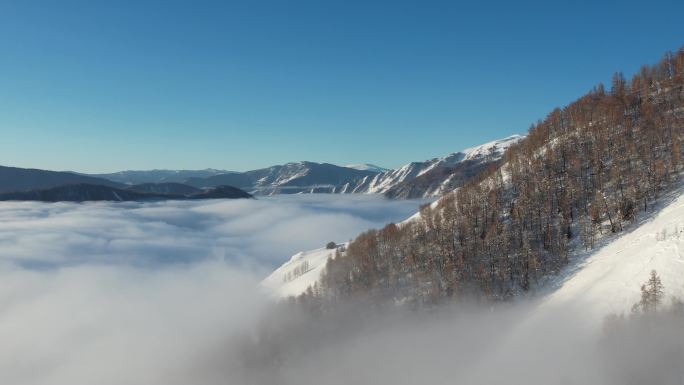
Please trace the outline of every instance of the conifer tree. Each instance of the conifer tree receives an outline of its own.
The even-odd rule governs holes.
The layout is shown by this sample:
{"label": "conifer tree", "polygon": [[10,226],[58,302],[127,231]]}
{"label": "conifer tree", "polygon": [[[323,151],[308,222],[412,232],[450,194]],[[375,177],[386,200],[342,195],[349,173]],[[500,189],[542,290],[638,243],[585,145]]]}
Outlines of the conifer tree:
{"label": "conifer tree", "polygon": [[644,313],[656,313],[660,304],[661,305],[664,294],[663,289],[663,285],[660,278],[657,274],[655,270],[652,270],[648,281],[641,286],[641,297],[640,306]]}

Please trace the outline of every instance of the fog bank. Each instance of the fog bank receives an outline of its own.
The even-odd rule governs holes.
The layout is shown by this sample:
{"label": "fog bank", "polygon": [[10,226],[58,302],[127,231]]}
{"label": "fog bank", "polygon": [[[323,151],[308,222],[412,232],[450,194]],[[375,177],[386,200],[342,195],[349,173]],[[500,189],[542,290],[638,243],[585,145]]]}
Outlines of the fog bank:
{"label": "fog bank", "polygon": [[265,272],[298,250],[319,247],[327,240],[340,240],[336,235],[354,236],[359,231],[410,215],[419,202],[389,202],[373,197],[308,196],[284,197],[252,201],[165,202],[142,204],[60,204],[12,203],[0,205],[0,383],[15,385],[107,385],[134,384],[157,385],[236,385],[409,384],[484,384],[523,383],[532,385],[563,384],[637,384],[636,380],[648,378],[650,384],[667,384],[682,378],[684,331],[678,322],[653,333],[651,329],[625,327],[617,339],[606,342],[600,325],[586,325],[581,308],[542,308],[532,301],[492,307],[478,305],[422,310],[369,311],[368,306],[347,304],[332,312],[312,315],[268,299],[256,287]]}

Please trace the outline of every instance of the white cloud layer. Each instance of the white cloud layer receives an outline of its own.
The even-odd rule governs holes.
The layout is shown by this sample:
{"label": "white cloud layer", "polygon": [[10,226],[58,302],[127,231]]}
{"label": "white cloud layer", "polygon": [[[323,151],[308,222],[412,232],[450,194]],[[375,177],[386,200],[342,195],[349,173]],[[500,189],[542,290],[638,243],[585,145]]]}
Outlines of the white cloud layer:
{"label": "white cloud layer", "polygon": [[286,306],[277,306],[259,293],[257,284],[263,273],[298,250],[319,247],[329,240],[342,241],[367,228],[406,217],[415,210],[418,202],[388,202],[377,197],[303,196],[244,201],[171,202],[143,204],[66,204],[0,203],[0,385],[197,385],[454,384],[487,384],[520,383],[533,385],[562,384],[668,384],[683,377],[684,337],[681,327],[655,335],[659,341],[652,344],[652,334],[637,336],[626,344],[605,347],[594,331],[582,329],[582,308],[538,312],[535,304],[517,305],[510,309],[451,309],[421,313],[371,314],[354,305],[311,318]]}
{"label": "white cloud layer", "polygon": [[0,263],[20,265],[25,268],[40,269],[85,264],[124,264],[154,267],[175,262],[194,263],[209,259],[218,259],[233,264],[240,263],[269,269],[277,266],[298,251],[321,247],[328,241],[344,241],[369,228],[381,226],[388,222],[402,220],[416,211],[421,201],[390,201],[377,196],[299,195],[250,200],[176,201],[152,203],[90,203],[84,204],[62,203],[52,204],[3,202],[0,206]]}
{"label": "white cloud layer", "polygon": [[194,202],[53,204],[4,202],[0,204],[0,384],[17,385],[198,384],[231,383],[231,374],[223,369],[236,359],[231,338],[237,334],[250,332],[269,304],[258,292],[257,283],[264,274],[300,250],[320,247],[330,240],[343,241],[366,229],[402,219],[414,213],[421,201],[390,201],[371,196],[323,196],[287,196],[256,200],[208,201]]}

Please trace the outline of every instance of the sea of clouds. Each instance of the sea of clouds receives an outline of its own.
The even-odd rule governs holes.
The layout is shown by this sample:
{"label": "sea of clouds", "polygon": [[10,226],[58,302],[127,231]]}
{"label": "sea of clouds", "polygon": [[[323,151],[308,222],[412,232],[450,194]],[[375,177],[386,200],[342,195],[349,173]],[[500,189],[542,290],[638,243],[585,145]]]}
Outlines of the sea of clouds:
{"label": "sea of clouds", "polygon": [[31,203],[0,203],[0,385],[188,385],[455,384],[645,384],[683,383],[684,335],[679,328],[657,335],[637,336],[627,345],[604,346],[599,327],[587,329],[582,322],[582,309],[557,309],[540,313],[535,303],[520,303],[492,308],[476,305],[417,312],[398,310],[378,314],[359,304],[347,304],[330,313],[313,316],[285,304],[277,304],[257,287],[261,278],[295,252],[323,246],[328,240],[343,241],[363,230],[410,216],[423,201],[389,201],[373,196],[289,196],[255,200],[186,202],[55,204]]}
{"label": "sea of clouds", "polygon": [[370,228],[380,227],[386,223],[402,220],[413,214],[424,201],[418,200],[395,201],[372,195],[292,195],[250,200],[173,201],[150,203],[66,203],[0,202],[0,264],[36,270],[78,265],[94,265],[98,264],[146,266],[156,268],[176,263],[194,264],[209,260],[222,261],[230,265],[269,270],[278,266],[298,251],[322,247],[329,241],[343,242]]}
{"label": "sea of clouds", "polygon": [[[239,332],[248,332],[271,301],[259,292],[258,283],[262,277],[298,251],[321,247],[328,241],[346,241],[362,231],[411,216],[423,201],[390,201],[378,196],[300,195],[248,200],[173,201],[150,203],[62,203],[0,202],[0,384],[71,384],[190,384],[190,380],[218,370],[205,371],[206,361],[227,359],[231,344],[225,340]],[[230,375],[219,370],[220,383],[229,383]]]}

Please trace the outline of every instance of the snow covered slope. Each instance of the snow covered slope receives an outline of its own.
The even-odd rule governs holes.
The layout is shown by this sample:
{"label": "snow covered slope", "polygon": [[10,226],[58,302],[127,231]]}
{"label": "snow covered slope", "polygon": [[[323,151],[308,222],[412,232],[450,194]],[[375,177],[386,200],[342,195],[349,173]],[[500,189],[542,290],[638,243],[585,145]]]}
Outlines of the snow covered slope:
{"label": "snow covered slope", "polygon": [[490,157],[501,157],[507,148],[524,138],[522,135],[511,135],[511,136],[493,141],[474,147],[466,149],[462,151],[465,155],[464,160],[472,160]]}
{"label": "snow covered slope", "polygon": [[290,260],[277,269],[262,281],[261,285],[271,294],[276,297],[285,298],[292,296],[297,296],[305,292],[308,287],[312,286],[319,280],[327,262],[328,258],[332,257],[338,249],[342,251],[346,248],[346,244],[339,244],[336,249],[332,249],[322,248],[295,254]]}
{"label": "snow covered slope", "polygon": [[257,195],[316,193],[360,193],[383,194],[390,198],[425,198],[436,197],[459,186],[493,162],[498,161],[508,147],[522,139],[522,135],[513,135],[508,137],[441,157],[419,162],[412,162],[396,169],[390,170],[368,163],[352,164],[345,166],[338,166],[333,164],[302,161],[289,163],[243,172],[237,172],[211,169],[201,170],[167,170],[125,171],[97,176],[110,180],[128,184],[157,183],[182,183],[197,188],[209,188],[224,185],[233,186]]}
{"label": "snow covered slope", "polygon": [[390,170],[373,164],[366,163],[362,163],[360,164],[350,164],[343,166],[345,167],[363,171],[371,171],[380,173],[385,172]]}
{"label": "snow covered slope", "polygon": [[189,178],[205,178],[216,175],[230,173],[230,171],[213,169],[197,170],[130,170],[104,174],[92,174],[91,176],[105,179],[120,183],[131,185],[151,183],[180,183]]}
{"label": "snow covered slope", "polygon": [[412,162],[399,168],[364,178],[349,186],[345,186],[338,192],[369,193],[380,193],[392,198],[423,198],[436,197],[461,185],[464,181],[478,173],[492,162],[498,161],[508,147],[524,138],[521,134],[511,136],[457,152],[441,157],[419,162]]}
{"label": "snow covered slope", "polygon": [[340,186],[347,185],[361,179],[377,175],[378,171],[366,170],[361,170],[324,163],[319,163],[302,161],[289,163],[256,170],[238,173],[232,173],[217,175],[206,178],[188,178],[185,183],[195,187],[202,188],[213,187],[219,185],[229,185],[238,187],[257,195],[293,194],[302,193],[332,193],[339,192]]}
{"label": "snow covered slope", "polygon": [[681,187],[673,192],[661,210],[633,225],[622,234],[604,239],[605,246],[575,257],[576,263],[566,268],[566,272],[551,289],[556,289],[544,299],[541,308],[579,306],[591,323],[599,322],[609,313],[628,313],[634,303],[639,301],[641,284],[647,280],[651,270],[656,270],[660,276],[665,287],[666,303],[669,304],[671,294],[684,298],[684,195]]}
{"label": "snow covered slope", "polygon": [[[547,293],[541,300],[539,314],[545,314],[544,310],[574,306],[582,308],[587,322],[598,326],[607,314],[628,312],[640,296],[640,285],[646,281],[651,270],[656,270],[661,277],[668,300],[672,294],[684,299],[684,194],[684,182],[680,187],[662,199],[662,209],[649,215],[644,215],[638,223],[629,225],[622,234],[608,235],[599,242],[604,245],[587,252],[580,250],[573,253],[572,261],[559,276],[555,277],[545,286],[540,288],[540,294]],[[327,259],[336,251],[322,248],[297,254],[263,281],[262,285],[278,297],[297,296],[319,280]],[[306,272],[293,279],[286,279],[288,273],[293,276],[294,269],[308,263]]]}

